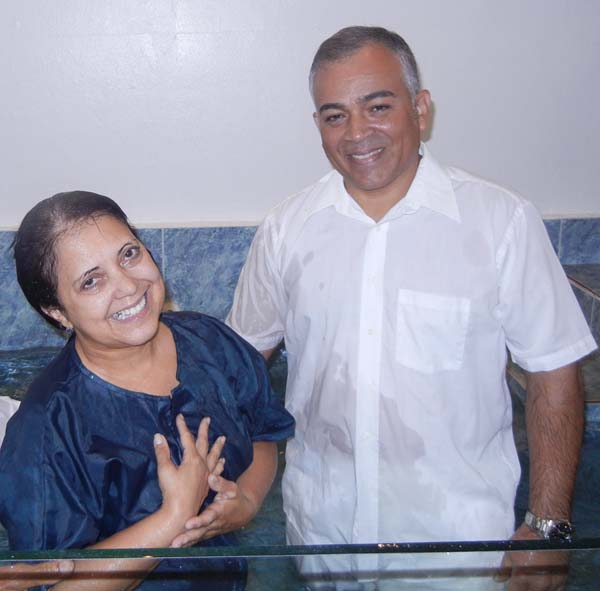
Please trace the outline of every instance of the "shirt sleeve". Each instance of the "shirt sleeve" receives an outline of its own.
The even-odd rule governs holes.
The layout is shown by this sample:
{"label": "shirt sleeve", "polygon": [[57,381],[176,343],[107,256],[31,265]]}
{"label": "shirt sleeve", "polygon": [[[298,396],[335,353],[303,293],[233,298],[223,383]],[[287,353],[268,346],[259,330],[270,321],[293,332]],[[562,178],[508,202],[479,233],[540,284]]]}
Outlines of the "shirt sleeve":
{"label": "shirt sleeve", "polygon": [[507,345],[515,362],[528,371],[549,371],[574,362],[594,350],[596,345],[563,269],[553,249],[540,216],[530,203],[521,201],[514,213],[497,252],[496,261],[499,277],[499,303],[497,312],[504,329]]}
{"label": "shirt sleeve", "polygon": [[241,272],[235,292],[232,308],[226,320],[228,325],[260,351],[268,350],[276,347],[283,338],[287,300],[279,267],[277,262],[276,234],[272,220],[268,217],[258,229],[251,245],[248,256]]}
{"label": "shirt sleeve", "polygon": [[24,403],[9,423],[0,455],[0,518],[7,531],[11,550],[47,550],[85,547],[97,541],[99,533],[98,502],[93,481],[88,472],[83,458],[84,434],[78,432],[77,421],[68,404],[30,404]]}

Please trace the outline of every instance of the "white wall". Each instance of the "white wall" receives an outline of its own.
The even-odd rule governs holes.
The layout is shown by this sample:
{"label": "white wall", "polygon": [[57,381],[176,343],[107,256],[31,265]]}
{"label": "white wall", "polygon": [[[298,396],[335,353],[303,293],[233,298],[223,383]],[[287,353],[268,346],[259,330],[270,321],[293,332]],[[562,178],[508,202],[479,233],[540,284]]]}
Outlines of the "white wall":
{"label": "white wall", "polygon": [[348,24],[380,24],[399,31],[412,46],[435,102],[435,121],[430,146],[441,160],[458,165],[517,189],[534,201],[545,215],[600,215],[600,167],[598,163],[600,73],[600,2],[593,0],[418,0],[302,0],[3,0],[0,9],[0,227],[14,227],[33,203],[56,192],[80,187],[113,196],[136,223],[167,225],[255,222],[279,200],[314,180],[328,169],[311,116],[311,104],[306,85],[306,74],[316,47],[328,35]]}

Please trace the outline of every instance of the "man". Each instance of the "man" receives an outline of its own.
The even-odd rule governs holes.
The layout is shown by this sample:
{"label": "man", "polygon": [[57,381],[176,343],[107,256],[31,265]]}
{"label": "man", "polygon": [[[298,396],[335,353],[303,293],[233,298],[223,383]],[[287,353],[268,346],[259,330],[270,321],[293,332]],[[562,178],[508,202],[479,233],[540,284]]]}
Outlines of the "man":
{"label": "man", "polygon": [[[287,406],[297,421],[296,437],[288,443],[283,489],[288,541],[295,544],[506,539],[535,539],[558,520],[564,538],[570,536],[570,506],[581,439],[583,402],[576,361],[596,347],[535,209],[522,198],[460,170],[440,166],[421,141],[432,111],[429,91],[421,89],[414,56],[400,36],[381,28],[349,27],[325,41],[316,53],[310,76],[316,123],[334,172],[272,210],[258,230],[238,284],[228,323],[268,357],[283,337],[288,354]],[[301,567],[311,586],[342,589],[399,589],[401,581],[420,590],[437,587],[404,569],[447,569],[470,564],[471,555],[435,556],[364,555],[304,558]],[[505,379],[506,347],[528,374],[527,420],[531,465],[530,525],[520,524],[515,533],[513,506],[520,470],[512,433],[511,401]],[[559,589],[565,577],[536,566],[558,558],[540,554],[507,555],[504,567],[513,567],[511,588]],[[470,589],[497,588],[489,577],[473,577]],[[486,553],[476,565],[496,569],[497,557]],[[536,567],[536,576],[524,577],[523,562]],[[452,580],[440,580],[440,588],[452,589]],[[454,579],[458,588],[466,588],[466,581]]]}

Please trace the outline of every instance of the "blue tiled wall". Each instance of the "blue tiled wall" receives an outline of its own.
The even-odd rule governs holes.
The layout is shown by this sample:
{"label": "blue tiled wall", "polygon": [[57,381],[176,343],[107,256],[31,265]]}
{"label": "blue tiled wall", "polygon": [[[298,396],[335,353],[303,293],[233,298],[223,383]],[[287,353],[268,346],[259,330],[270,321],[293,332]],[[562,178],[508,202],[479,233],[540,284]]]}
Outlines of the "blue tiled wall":
{"label": "blue tiled wall", "polygon": [[242,227],[227,227],[225,228],[200,228],[168,229],[164,231],[164,275],[170,297],[179,309],[201,311],[222,319],[226,316],[231,304],[235,287],[251,241],[256,228]]}
{"label": "blue tiled wall", "polygon": [[[177,309],[199,310],[222,319],[226,316],[232,300],[237,279],[256,228],[252,227],[221,227],[211,228],[141,229],[140,235],[162,271],[166,281],[168,294]],[[43,321],[29,305],[22,294],[16,279],[12,254],[10,247],[15,233],[0,230],[0,351],[45,346],[61,346],[64,342],[63,337]]]}
{"label": "blue tiled wall", "polygon": [[546,220],[545,225],[551,241],[560,259],[563,264],[600,264],[600,218],[586,218],[584,219],[564,219]]}
{"label": "blue tiled wall", "polygon": [[[214,227],[210,228],[186,228],[142,229],[141,236],[153,255],[164,275],[170,297],[178,309],[199,310],[223,319],[230,305],[238,275],[255,231],[255,227]],[[16,281],[10,245],[15,233],[0,230],[0,350],[7,350],[43,346],[57,346],[63,343],[62,337],[45,324],[27,304]],[[587,219],[547,220],[546,225],[553,246],[564,264],[600,264],[600,218]],[[575,288],[588,322],[594,327],[596,336],[600,336],[600,300],[585,291]]]}
{"label": "blue tiled wall", "polygon": [[599,221],[596,217],[591,219],[582,219],[562,220],[560,234],[560,248],[559,255],[563,264],[600,264],[600,230]]}

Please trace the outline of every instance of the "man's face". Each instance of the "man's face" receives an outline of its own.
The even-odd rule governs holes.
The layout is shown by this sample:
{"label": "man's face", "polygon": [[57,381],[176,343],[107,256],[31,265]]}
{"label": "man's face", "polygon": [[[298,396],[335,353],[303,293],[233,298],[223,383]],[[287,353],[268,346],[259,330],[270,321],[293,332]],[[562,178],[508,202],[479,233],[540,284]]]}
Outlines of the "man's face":
{"label": "man's face", "polygon": [[344,178],[346,190],[364,207],[375,199],[395,203],[406,194],[418,167],[420,135],[427,127],[430,104],[428,91],[420,91],[413,102],[404,82],[402,66],[397,56],[381,45],[373,44],[364,47],[344,60],[324,64],[316,73],[313,85],[313,96],[316,108],[314,118],[321,135],[323,148],[331,163]]}

